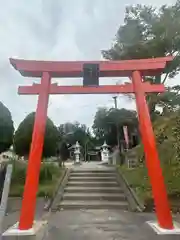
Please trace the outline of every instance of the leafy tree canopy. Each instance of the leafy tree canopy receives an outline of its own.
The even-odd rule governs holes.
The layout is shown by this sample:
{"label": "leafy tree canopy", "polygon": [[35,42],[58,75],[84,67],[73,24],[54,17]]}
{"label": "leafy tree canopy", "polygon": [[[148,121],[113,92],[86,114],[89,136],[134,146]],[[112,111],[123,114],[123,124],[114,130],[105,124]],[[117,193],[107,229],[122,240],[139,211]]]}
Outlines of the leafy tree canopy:
{"label": "leafy tree canopy", "polygon": [[7,107],[1,102],[0,103],[0,153],[1,153],[9,149],[13,142],[13,138],[14,128],[12,119],[11,114]]}
{"label": "leafy tree canopy", "polygon": [[[173,5],[162,5],[159,9],[152,6],[143,5],[139,4],[126,7],[125,13],[124,24],[120,26],[118,30],[114,41],[111,48],[108,50],[103,50],[102,52],[104,59],[117,60],[142,59],[168,56],[169,55],[174,56],[174,60],[167,66],[162,76],[146,77],[144,81],[149,81],[152,83],[164,83],[168,78],[172,78],[179,73],[180,69],[180,0],[179,0]],[[156,112],[157,100],[159,99],[161,103],[165,100],[165,96],[163,93],[162,97],[158,97],[162,94],[149,94],[148,98],[148,102],[151,116],[153,121]],[[175,95],[170,93],[170,89],[167,94],[169,99]],[[166,100],[164,104],[166,104]]]}
{"label": "leafy tree canopy", "polygon": [[117,127],[120,134],[120,140],[124,140],[123,131],[123,126],[128,126],[129,132],[134,132],[132,131],[137,130],[137,124],[138,124],[136,111],[124,109],[124,108],[120,109],[116,109],[110,108],[112,109],[103,108],[99,108],[96,113],[95,115],[94,122],[92,127],[95,135],[96,137],[101,143],[102,144],[105,140],[112,146],[117,144]]}
{"label": "leafy tree canopy", "polygon": [[80,124],[79,122],[71,123],[67,122],[69,123],[61,124],[58,128],[59,132],[62,137],[69,145],[72,145],[76,143],[77,140],[80,144],[82,146],[84,145],[86,141],[91,139],[91,135],[88,128],[87,128],[85,124]]}
{"label": "leafy tree canopy", "polygon": [[[16,153],[21,156],[26,156],[29,154],[31,141],[32,139],[32,135],[34,123],[35,113],[33,112],[26,116],[26,117],[20,124],[16,132],[15,131],[14,142],[14,148]],[[45,135],[43,151],[43,157],[47,157],[54,156],[56,155],[57,145],[59,138],[59,133],[56,127],[53,123],[49,118],[47,118]]]}
{"label": "leafy tree canopy", "polygon": [[[139,59],[159,57],[163,57],[169,55],[175,56],[175,60],[173,62],[166,70],[167,73],[165,77],[162,81],[163,83],[167,78],[167,76],[172,77],[178,73],[180,69],[180,0],[178,0],[175,4],[170,6],[164,5],[158,9],[152,6],[142,5],[138,4],[134,6],[127,6],[125,13],[124,24],[120,26],[118,30],[113,44],[111,49],[102,51],[104,58],[109,59],[116,60]],[[159,78],[153,78],[156,83],[162,80]]]}

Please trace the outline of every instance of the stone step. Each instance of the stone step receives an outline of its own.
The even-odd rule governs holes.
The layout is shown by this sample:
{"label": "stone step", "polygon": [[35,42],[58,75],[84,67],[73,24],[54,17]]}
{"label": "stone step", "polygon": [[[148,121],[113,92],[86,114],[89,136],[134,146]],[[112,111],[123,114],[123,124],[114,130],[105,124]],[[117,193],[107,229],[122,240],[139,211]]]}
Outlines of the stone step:
{"label": "stone step", "polygon": [[58,208],[61,209],[123,209],[127,210],[128,209],[128,205],[127,202],[113,201],[111,202],[102,200],[98,201],[76,201],[64,200],[59,204]]}
{"label": "stone step", "polygon": [[118,186],[118,183],[116,182],[99,182],[101,181],[97,182],[93,181],[95,182],[81,182],[75,181],[77,182],[73,181],[68,181],[67,187],[68,186],[77,186],[75,187],[80,186],[84,186],[89,187],[87,186],[91,187],[96,186],[103,187]]}
{"label": "stone step", "polygon": [[69,181],[70,183],[71,181],[78,182],[116,182],[116,177],[101,177],[97,176],[93,177],[95,176],[91,177],[84,176],[82,177],[74,177],[70,176]]}
{"label": "stone step", "polygon": [[120,193],[103,193],[99,192],[95,193],[80,193],[74,192],[76,193],[70,193],[66,192],[63,196],[63,200],[98,200],[115,201],[126,201],[126,198],[124,194]]}
{"label": "stone step", "polygon": [[74,170],[70,173],[73,174],[75,173],[78,174],[76,173],[81,174],[83,173],[84,174],[89,173],[98,174],[107,173],[116,174],[116,171],[114,170],[92,170],[89,169],[85,170]]}
{"label": "stone step", "polygon": [[123,193],[123,190],[119,187],[106,187],[108,186],[103,187],[95,186],[91,187],[77,186],[73,187],[75,186],[66,186],[64,190],[64,192],[73,193]]}
{"label": "stone step", "polygon": [[71,173],[70,176],[73,177],[114,177],[117,175],[114,173],[87,173],[81,172],[83,173]]}

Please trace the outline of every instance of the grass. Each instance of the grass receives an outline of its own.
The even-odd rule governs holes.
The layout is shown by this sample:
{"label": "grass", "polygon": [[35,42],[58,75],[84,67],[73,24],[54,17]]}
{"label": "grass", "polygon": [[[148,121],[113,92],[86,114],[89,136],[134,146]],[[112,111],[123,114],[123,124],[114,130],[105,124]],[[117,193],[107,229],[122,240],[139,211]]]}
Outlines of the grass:
{"label": "grass", "polygon": [[[39,181],[39,187],[37,195],[39,197],[52,197],[53,194],[57,186],[58,182],[59,179],[62,173],[62,169],[61,169],[57,166],[51,163],[43,163],[41,167]],[[27,166],[28,165],[17,162],[17,163],[14,162],[12,178],[10,192],[10,196],[13,197],[22,197],[22,196],[24,189],[25,180],[26,176],[26,170]]]}
{"label": "grass", "polygon": [[[136,193],[139,198],[144,204],[147,208],[152,208],[153,204],[153,199],[152,195],[150,182],[148,176],[147,170],[145,166],[142,165],[134,169],[129,169],[124,166],[120,167],[122,172],[127,180],[130,186]],[[162,165],[163,173],[164,178],[167,189],[168,196],[170,200],[172,208],[172,210],[177,211],[180,209],[180,186],[179,182],[180,176],[180,163],[172,164],[166,164]]]}
{"label": "grass", "polygon": [[143,167],[143,166],[133,169],[129,169],[124,166],[120,167],[123,174],[127,180],[131,188],[135,191],[138,196],[143,202],[144,203],[147,198],[151,197],[151,190],[150,185],[148,180],[146,168]]}

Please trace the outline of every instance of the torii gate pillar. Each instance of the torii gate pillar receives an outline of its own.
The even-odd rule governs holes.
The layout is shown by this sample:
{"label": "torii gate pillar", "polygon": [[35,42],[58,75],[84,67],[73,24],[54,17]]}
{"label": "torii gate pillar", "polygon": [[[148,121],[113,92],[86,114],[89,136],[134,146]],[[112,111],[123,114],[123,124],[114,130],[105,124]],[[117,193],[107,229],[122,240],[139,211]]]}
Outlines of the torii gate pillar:
{"label": "torii gate pillar", "polygon": [[29,190],[24,192],[22,208],[20,217],[19,228],[21,230],[32,228],[34,217],[36,202],[36,195],[38,191],[39,175],[41,165],[41,161],[44,142],[44,138],[46,126],[47,114],[49,95],[51,80],[50,76],[48,72],[44,72],[41,79],[41,89],[39,94],[36,112],[35,117],[33,132],[31,145],[29,158],[28,163],[27,175],[25,185],[25,189]]}
{"label": "torii gate pillar", "polygon": [[172,214],[171,216],[170,208],[168,200],[161,167],[156,146],[155,139],[152,127],[151,119],[150,118],[148,106],[146,102],[145,94],[143,88],[142,77],[140,71],[134,71],[132,74],[132,79],[134,87],[135,94],[136,100],[136,106],[139,119],[139,126],[145,153],[146,165],[148,170],[148,174],[150,179],[155,205],[157,217],[161,227],[165,229],[173,229]]}

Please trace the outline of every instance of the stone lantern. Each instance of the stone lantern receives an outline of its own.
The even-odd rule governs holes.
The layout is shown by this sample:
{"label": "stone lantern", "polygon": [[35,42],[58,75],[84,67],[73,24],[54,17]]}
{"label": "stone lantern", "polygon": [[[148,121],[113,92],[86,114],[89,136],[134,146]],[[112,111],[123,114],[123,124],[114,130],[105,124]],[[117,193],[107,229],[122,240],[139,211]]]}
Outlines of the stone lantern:
{"label": "stone lantern", "polygon": [[80,164],[80,146],[78,142],[78,140],[75,145],[75,149],[74,153],[75,157],[75,164]]}
{"label": "stone lantern", "polygon": [[109,159],[109,151],[108,147],[110,147],[106,144],[106,140],[102,146],[101,155],[101,159],[103,163],[108,163]]}

